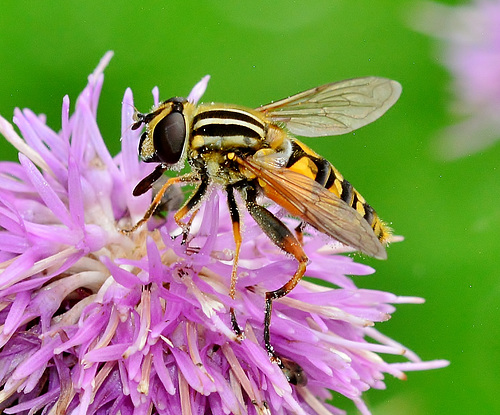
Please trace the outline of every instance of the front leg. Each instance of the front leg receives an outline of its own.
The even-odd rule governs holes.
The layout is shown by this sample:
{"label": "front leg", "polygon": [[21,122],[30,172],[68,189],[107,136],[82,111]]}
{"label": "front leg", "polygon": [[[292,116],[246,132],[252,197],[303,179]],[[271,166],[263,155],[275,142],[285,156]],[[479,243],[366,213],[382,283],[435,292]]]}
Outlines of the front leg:
{"label": "front leg", "polygon": [[[202,201],[208,189],[209,183],[208,178],[202,177],[199,181],[198,185],[196,189],[189,198],[184,204],[174,215],[174,219],[179,227],[182,229],[182,233],[183,237],[182,242],[183,245],[187,243],[187,239],[189,235],[191,224],[195,217],[198,212],[198,207]],[[188,215],[190,211],[194,211],[191,217],[187,223],[183,222],[184,217]]]}
{"label": "front leg", "polygon": [[[153,214],[160,203],[165,192],[172,184],[179,184],[183,185],[197,183],[200,179],[199,175],[193,172],[186,174],[168,179],[155,196],[151,204],[143,217],[135,225],[128,229],[121,229],[120,232],[125,234],[129,234],[135,231],[143,224],[148,221]],[[149,183],[150,177],[156,177],[157,180],[160,177],[159,172],[163,172],[163,168],[157,168],[155,171],[140,182],[136,189],[147,180]],[[140,190],[136,194],[134,190],[134,195],[140,195]]]}

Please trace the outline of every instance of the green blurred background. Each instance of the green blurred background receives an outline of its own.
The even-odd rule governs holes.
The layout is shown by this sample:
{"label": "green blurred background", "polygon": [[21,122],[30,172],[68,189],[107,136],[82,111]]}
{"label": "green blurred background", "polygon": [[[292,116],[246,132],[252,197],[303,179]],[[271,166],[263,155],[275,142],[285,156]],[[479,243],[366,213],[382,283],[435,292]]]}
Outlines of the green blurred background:
{"label": "green blurred background", "polygon": [[[403,86],[403,94],[396,106],[374,124],[346,136],[307,140],[308,144],[330,160],[406,241],[391,245],[387,262],[358,258],[376,267],[376,275],[355,278],[359,286],[426,298],[425,305],[400,305],[392,320],[377,327],[418,353],[424,359],[450,359],[449,368],[425,372],[409,372],[407,382],[387,377],[387,391],[371,391],[364,395],[374,414],[500,414],[500,358],[500,285],[498,261],[500,228],[499,173],[500,145],[453,162],[443,162],[433,152],[433,137],[439,129],[455,121],[446,108],[450,100],[449,75],[440,64],[435,41],[410,29],[412,9],[418,2],[385,0],[368,2],[359,0],[221,2],[217,1],[177,1],[107,2],[94,0],[83,2],[3,2],[0,18],[0,113],[10,120],[14,107],[28,107],[47,116],[49,125],[59,130],[62,97],[68,93],[73,102],[85,84],[87,76],[108,49],[116,52],[108,68],[98,114],[102,133],[114,154],[119,148],[121,100],[126,87],[132,87],[138,109],[150,109],[152,86],[159,85],[162,99],[185,94],[206,73],[213,75],[204,100],[244,104],[253,107],[328,82],[373,74],[398,80]],[[2,159],[16,159],[15,151],[1,140]],[[350,403],[337,397],[336,402],[352,413],[357,413]]]}

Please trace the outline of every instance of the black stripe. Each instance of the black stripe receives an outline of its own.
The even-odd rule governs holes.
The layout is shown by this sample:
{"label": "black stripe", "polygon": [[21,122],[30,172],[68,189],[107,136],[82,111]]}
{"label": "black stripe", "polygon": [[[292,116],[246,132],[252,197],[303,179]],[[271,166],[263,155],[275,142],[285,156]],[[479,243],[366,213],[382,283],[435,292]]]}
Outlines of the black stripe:
{"label": "black stripe", "polygon": [[334,171],[330,164],[330,169],[328,178],[325,184],[325,188],[330,189],[333,187],[336,179],[336,176]]}
{"label": "black stripe", "polygon": [[286,167],[290,167],[300,160],[302,157],[307,156],[307,155],[299,145],[294,141],[292,141],[292,152],[288,160]]}
{"label": "black stripe", "polygon": [[364,205],[365,213],[364,218],[370,225],[371,226],[373,225],[374,213],[375,213],[374,210],[369,204],[365,203]]}
{"label": "black stripe", "polygon": [[204,111],[198,114],[194,117],[193,124],[194,126],[199,121],[204,119],[211,118],[229,119],[233,119],[250,123],[263,129],[266,127],[261,121],[250,115],[243,113],[233,111],[226,109],[219,109],[217,110],[210,110]]}
{"label": "black stripe", "polygon": [[310,157],[310,158],[314,163],[318,169],[316,174],[315,181],[328,189],[329,187],[325,185],[330,177],[331,166],[329,162],[325,159],[323,158],[316,158]]}
{"label": "black stripe", "polygon": [[315,180],[317,182],[328,189],[331,185],[330,186],[326,185],[331,177],[332,172],[335,180],[335,176],[331,168],[331,164],[326,159],[319,157],[315,157],[308,154],[300,147],[301,146],[292,140],[292,152],[288,160],[287,165],[288,168],[292,166],[304,157],[309,159],[311,161],[316,165],[317,169]]}
{"label": "black stripe", "polygon": [[261,135],[252,129],[246,126],[235,124],[220,124],[214,123],[205,125],[193,131],[193,135],[198,135],[212,137],[219,137],[240,136],[254,138],[258,139],[262,138]]}
{"label": "black stripe", "polygon": [[353,191],[353,187],[352,186],[347,180],[343,180],[341,184],[342,186],[342,190],[341,199],[352,206],[352,204],[350,204]]}
{"label": "black stripe", "polygon": [[351,203],[351,207],[353,207],[356,211],[357,209],[357,202],[359,201],[358,196],[356,191],[354,191],[353,194],[352,202]]}

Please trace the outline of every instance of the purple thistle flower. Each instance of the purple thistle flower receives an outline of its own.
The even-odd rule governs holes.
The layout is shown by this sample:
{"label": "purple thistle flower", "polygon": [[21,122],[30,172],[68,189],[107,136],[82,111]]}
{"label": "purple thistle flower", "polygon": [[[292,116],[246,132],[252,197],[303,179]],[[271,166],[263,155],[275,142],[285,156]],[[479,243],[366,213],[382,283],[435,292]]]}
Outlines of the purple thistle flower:
{"label": "purple thistle flower", "polygon": [[424,3],[416,15],[416,28],[440,39],[440,46],[444,64],[453,76],[452,85],[455,100],[451,109],[464,119],[460,122],[445,129],[438,138],[438,150],[445,158],[456,158],[485,149],[500,139],[500,121],[498,115],[500,111],[500,0],[475,0],[470,4],[458,6],[447,6],[434,3]]}
{"label": "purple thistle flower", "polygon": [[[130,236],[119,231],[140,219],[152,200],[150,192],[138,198],[131,196],[135,184],[152,171],[152,166],[138,161],[137,148],[140,132],[132,130],[134,110],[131,90],[125,92],[122,111],[122,152],[113,158],[104,144],[96,122],[97,104],[103,81],[103,71],[113,54],[108,53],[91,76],[70,117],[68,96],[63,99],[62,129],[58,134],[45,125],[45,119],[28,110],[15,110],[14,121],[22,135],[22,139],[5,119],[0,118],[0,131],[19,151],[19,163],[0,162],[0,394],[0,409],[7,414],[58,413],[87,414],[187,414],[196,413],[231,414],[345,413],[325,403],[331,397],[329,388],[352,399],[363,414],[370,414],[360,395],[369,388],[383,389],[385,372],[404,380],[404,371],[444,367],[445,361],[422,362],[414,353],[378,332],[372,325],[388,319],[398,303],[421,303],[423,299],[357,288],[347,275],[368,275],[374,270],[339,254],[344,249],[312,231],[305,238],[305,249],[311,261],[307,275],[336,285],[335,290],[303,280],[289,295],[275,303],[271,337],[277,353],[301,365],[309,380],[308,386],[292,387],[276,364],[271,362],[263,345],[264,293],[285,283],[296,267],[294,260],[283,255],[247,215],[235,302],[228,295],[234,240],[223,193],[212,192],[192,225],[193,238],[188,249],[170,235],[177,228],[170,214],[166,219],[155,218]],[[238,340],[230,324],[229,307],[235,308],[246,339]],[[188,99],[198,102],[209,80],[206,76],[193,90]],[[385,363],[379,354],[405,355],[405,363]]]}

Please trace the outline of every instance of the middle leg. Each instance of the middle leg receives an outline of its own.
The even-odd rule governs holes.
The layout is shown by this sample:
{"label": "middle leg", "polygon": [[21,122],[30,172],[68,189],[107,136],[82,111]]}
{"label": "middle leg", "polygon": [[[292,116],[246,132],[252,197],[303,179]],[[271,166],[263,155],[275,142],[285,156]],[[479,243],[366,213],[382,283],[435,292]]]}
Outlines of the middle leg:
{"label": "middle leg", "polygon": [[[240,214],[234,195],[233,185],[228,185],[226,188],[228,207],[232,223],[233,233],[235,244],[235,250],[231,275],[230,289],[229,292],[230,298],[234,300],[236,295],[237,270],[242,241],[241,231]],[[233,330],[240,337],[243,333],[237,322],[236,316],[233,306],[230,309],[231,322]]]}

